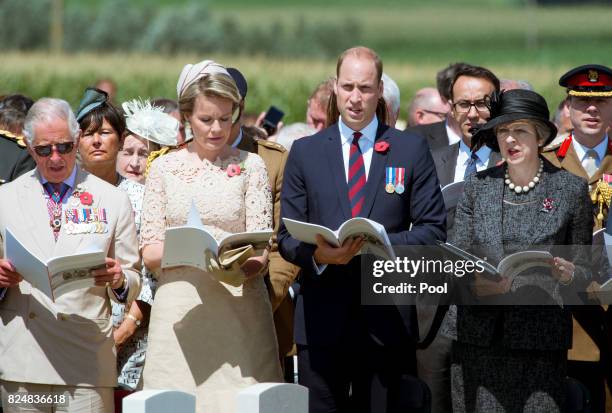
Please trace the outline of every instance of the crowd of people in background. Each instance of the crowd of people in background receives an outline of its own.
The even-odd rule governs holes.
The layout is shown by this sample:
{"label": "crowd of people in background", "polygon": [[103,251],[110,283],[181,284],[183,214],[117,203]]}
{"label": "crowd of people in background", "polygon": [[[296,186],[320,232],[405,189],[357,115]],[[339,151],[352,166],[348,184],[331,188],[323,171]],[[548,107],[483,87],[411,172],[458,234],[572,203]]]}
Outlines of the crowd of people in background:
{"label": "crowd of people in background", "polygon": [[[67,412],[121,412],[121,398],[140,389],[178,389],[196,394],[198,412],[234,412],[236,392],[258,382],[295,382],[309,387],[309,412],[554,412],[579,411],[604,412],[612,385],[612,311],[597,295],[612,274],[593,265],[584,247],[560,251],[556,246],[591,246],[594,231],[607,227],[612,191],[612,69],[591,63],[567,71],[558,82],[568,93],[561,102],[546,102],[526,80],[501,79],[486,67],[455,62],[432,76],[432,85],[416,91],[409,102],[401,100],[399,87],[383,70],[382,61],[371,48],[355,47],[341,53],[334,73],[317,85],[305,104],[303,122],[264,128],[265,113],[247,114],[248,81],[240,70],[209,60],[186,65],[177,78],[177,96],[117,102],[117,85],[110,79],[93,80],[74,112],[64,100],[11,94],[0,97],[0,238],[10,230],[43,260],[74,253],[83,245],[95,242],[107,252],[106,267],[95,270],[95,285],[51,299],[20,275],[0,246],[0,387],[3,412],[56,411],[54,406],[25,406],[8,399],[18,393],[68,394]],[[433,245],[442,240],[497,263],[506,255],[536,245],[555,256],[550,269],[514,279],[487,280],[477,275],[471,295],[512,297],[520,287],[549,290],[556,301],[548,306],[448,306],[437,324],[430,307],[361,305],[359,252],[366,241],[356,237],[335,248],[320,238],[315,246],[298,241],[289,234],[282,217],[336,228],[351,217],[366,217],[384,225],[392,245]],[[230,264],[216,262],[206,270],[190,267],[162,268],[166,228],[184,225],[194,207],[204,226],[218,241],[233,233],[272,230],[274,234],[265,250],[234,250]],[[464,181],[463,194],[455,210],[445,208],[441,187]],[[584,306],[563,305],[563,290],[569,286],[585,286]],[[419,344],[433,327],[432,339],[424,347]],[[398,173],[405,181],[389,181],[389,172]],[[96,231],[79,231],[92,222]]]}

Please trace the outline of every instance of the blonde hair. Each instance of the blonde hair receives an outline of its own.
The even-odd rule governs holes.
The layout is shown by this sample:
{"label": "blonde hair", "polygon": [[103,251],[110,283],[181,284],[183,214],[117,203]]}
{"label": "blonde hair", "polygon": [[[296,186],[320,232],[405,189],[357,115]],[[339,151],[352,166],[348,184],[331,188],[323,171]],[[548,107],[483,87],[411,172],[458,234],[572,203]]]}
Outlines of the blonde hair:
{"label": "blonde hair", "polygon": [[197,96],[215,97],[230,100],[232,103],[233,113],[238,109],[241,99],[238,89],[233,79],[228,75],[220,73],[211,73],[199,79],[188,86],[182,93],[178,101],[181,118],[184,122],[192,114]]}

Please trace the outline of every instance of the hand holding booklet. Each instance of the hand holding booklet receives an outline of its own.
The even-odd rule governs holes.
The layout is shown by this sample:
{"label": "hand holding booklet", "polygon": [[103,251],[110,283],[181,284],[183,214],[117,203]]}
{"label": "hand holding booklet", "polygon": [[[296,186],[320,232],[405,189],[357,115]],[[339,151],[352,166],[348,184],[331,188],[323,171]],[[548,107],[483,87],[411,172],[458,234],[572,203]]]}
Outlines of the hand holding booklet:
{"label": "hand holding booklet", "polygon": [[[212,271],[216,269],[220,271],[225,267],[229,268],[236,263],[240,264],[248,258],[254,255],[256,250],[263,250],[268,244],[274,231],[268,230],[230,234],[218,242],[202,223],[196,206],[193,202],[191,208],[186,225],[166,229],[161,268],[169,268],[181,266],[189,266],[197,268],[203,271]],[[211,259],[218,262],[211,267]]]}
{"label": "hand holding booklet", "polygon": [[94,287],[95,283],[94,277],[91,273],[92,269],[104,268],[106,255],[101,249],[93,247],[72,255],[55,257],[44,262],[29,251],[25,245],[17,239],[8,227],[5,232],[4,243],[5,258],[9,260],[20,274],[34,287],[42,292],[53,301],[59,296],[78,289]]}
{"label": "hand holding booklet", "polygon": [[395,260],[396,256],[390,242],[386,231],[383,225],[367,218],[357,217],[346,221],[335,231],[320,225],[294,220],[287,218],[283,218],[284,223],[291,236],[299,241],[311,244],[316,245],[316,235],[320,235],[332,246],[340,247],[348,238],[362,236],[366,237],[366,242],[359,254],[372,254],[388,260]]}
{"label": "hand holding booklet", "polygon": [[505,256],[496,267],[484,260],[484,259],[471,254],[451,244],[447,243],[439,242],[439,246],[447,255],[456,260],[462,260],[474,262],[478,262],[485,276],[494,280],[500,280],[503,276],[512,279],[523,272],[532,268],[540,267],[543,268],[551,268],[551,262],[553,257],[548,251],[522,251]]}

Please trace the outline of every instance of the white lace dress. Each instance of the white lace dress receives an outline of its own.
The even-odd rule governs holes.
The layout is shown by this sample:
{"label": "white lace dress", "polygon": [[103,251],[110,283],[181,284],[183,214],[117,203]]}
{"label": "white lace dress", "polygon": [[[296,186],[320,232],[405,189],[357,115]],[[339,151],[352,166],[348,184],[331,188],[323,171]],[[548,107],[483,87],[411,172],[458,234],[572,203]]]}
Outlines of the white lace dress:
{"label": "white lace dress", "polygon": [[[212,275],[190,267],[179,267],[158,272],[158,287],[152,309],[149,330],[149,341],[143,377],[145,389],[177,389],[197,394],[197,412],[235,412],[235,396],[238,391],[256,383],[281,381],[281,372],[277,354],[277,346],[270,303],[265,285],[261,276],[246,281],[243,285],[236,287],[217,281]],[[218,240],[230,233],[272,228],[272,203],[267,174],[263,160],[258,155],[240,151],[239,155],[212,162],[193,158],[186,148],[160,158],[153,163],[146,184],[141,231],[141,246],[164,241],[165,227],[184,225],[193,199],[199,211],[203,223]],[[228,177],[227,168],[230,164],[242,164],[243,170],[239,175]]]}

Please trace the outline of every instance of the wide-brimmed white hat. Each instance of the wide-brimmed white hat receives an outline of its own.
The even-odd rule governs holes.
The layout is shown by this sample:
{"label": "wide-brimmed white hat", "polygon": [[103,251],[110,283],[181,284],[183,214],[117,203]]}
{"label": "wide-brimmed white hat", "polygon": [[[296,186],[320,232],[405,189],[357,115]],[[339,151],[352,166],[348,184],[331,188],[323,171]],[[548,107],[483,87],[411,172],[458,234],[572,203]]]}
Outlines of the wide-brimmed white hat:
{"label": "wide-brimmed white hat", "polygon": [[135,99],[123,103],[122,107],[125,113],[127,129],[131,132],[151,141],[164,146],[175,146],[178,144],[177,139],[177,135],[179,128],[179,123],[177,119],[165,113],[162,108],[152,105],[149,100],[143,100]]}

